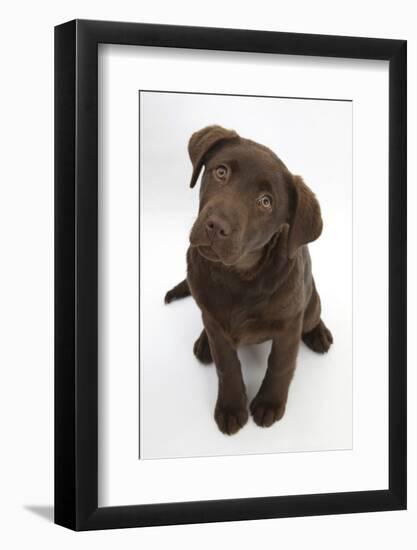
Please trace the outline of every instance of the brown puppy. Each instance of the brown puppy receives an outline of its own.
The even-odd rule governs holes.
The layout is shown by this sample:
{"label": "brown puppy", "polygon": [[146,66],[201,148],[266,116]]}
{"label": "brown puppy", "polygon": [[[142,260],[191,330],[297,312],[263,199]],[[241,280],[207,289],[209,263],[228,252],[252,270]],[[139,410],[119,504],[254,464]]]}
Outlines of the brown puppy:
{"label": "brown puppy", "polygon": [[314,351],[322,353],[328,350],[333,340],[331,334],[322,321],[320,299],[315,287],[307,244],[321,236],[322,220],[318,201],[300,177],[292,175],[283,163],[270,149],[219,126],[210,126],[193,134],[189,142],[189,152],[193,167],[191,187],[195,185],[201,171],[205,166],[201,184],[199,213],[190,234],[190,246],[187,253],[188,277],[167,293],[165,303],[191,294],[201,309],[204,328],[194,347],[195,356],[203,363],[215,362],[219,381],[217,402],[214,416],[220,431],[229,434],[236,433],[248,420],[246,392],[236,348],[241,344],[251,344],[273,340],[265,377],[249,408],[258,426],[270,426],[283,416],[301,338]]}

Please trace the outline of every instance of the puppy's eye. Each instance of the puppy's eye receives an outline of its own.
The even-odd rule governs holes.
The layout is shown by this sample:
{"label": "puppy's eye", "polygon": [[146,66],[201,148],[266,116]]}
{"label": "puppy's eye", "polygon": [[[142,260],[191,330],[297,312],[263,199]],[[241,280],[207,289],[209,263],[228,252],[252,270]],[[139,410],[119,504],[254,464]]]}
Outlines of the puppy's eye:
{"label": "puppy's eye", "polygon": [[270,210],[272,207],[272,198],[268,195],[264,195],[257,199],[257,204],[261,209],[266,210]]}
{"label": "puppy's eye", "polygon": [[223,165],[219,165],[215,170],[215,174],[218,179],[223,180],[226,178],[228,172],[227,167]]}

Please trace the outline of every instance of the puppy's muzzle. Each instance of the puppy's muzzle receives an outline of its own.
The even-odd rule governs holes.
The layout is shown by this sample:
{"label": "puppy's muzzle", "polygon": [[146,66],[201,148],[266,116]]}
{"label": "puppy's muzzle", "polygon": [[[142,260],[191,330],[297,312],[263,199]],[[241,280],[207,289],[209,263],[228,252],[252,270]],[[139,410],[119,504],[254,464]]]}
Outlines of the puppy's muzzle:
{"label": "puppy's muzzle", "polygon": [[205,231],[208,238],[211,243],[213,243],[216,241],[221,241],[227,239],[231,235],[232,231],[231,225],[227,220],[223,219],[216,215],[212,214],[205,222]]}

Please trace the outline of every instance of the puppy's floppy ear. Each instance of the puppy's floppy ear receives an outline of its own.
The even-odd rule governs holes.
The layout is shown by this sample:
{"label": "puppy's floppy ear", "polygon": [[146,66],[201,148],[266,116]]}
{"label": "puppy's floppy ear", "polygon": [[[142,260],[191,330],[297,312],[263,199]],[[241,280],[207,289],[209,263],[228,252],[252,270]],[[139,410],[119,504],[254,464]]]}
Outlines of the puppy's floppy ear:
{"label": "puppy's floppy ear", "polygon": [[289,228],[287,246],[287,254],[290,259],[294,257],[299,247],[315,240],[319,237],[322,231],[323,224],[321,214],[320,206],[314,194],[304,182],[300,176],[296,176],[290,175],[291,180],[290,185],[291,200],[292,204],[289,222]]}
{"label": "puppy's floppy ear", "polygon": [[191,188],[195,186],[204,162],[204,158],[210,149],[223,140],[228,140],[240,137],[235,131],[229,130],[217,125],[213,125],[204,128],[194,133],[189,140],[188,149],[189,154],[193,167],[193,171],[190,184]]}

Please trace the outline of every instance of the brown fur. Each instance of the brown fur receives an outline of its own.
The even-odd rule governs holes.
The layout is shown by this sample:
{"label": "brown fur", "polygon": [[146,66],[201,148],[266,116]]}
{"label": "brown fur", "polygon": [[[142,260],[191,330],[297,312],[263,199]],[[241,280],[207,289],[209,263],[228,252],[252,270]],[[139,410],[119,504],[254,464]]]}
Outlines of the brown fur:
{"label": "brown fur", "polygon": [[189,143],[189,152],[193,167],[191,187],[195,185],[204,165],[205,169],[201,182],[199,214],[190,233],[190,246],[187,253],[188,277],[167,293],[165,303],[192,294],[202,312],[204,328],[194,347],[195,356],[205,364],[215,361],[219,381],[215,417],[219,430],[228,434],[236,433],[248,420],[246,392],[236,348],[242,344],[252,344],[273,340],[265,377],[257,394],[250,405],[250,412],[258,426],[270,426],[283,416],[301,338],[313,350],[320,353],[327,352],[332,342],[332,336],[321,319],[321,305],[312,274],[310,257],[307,244],[321,236],[322,224],[319,202],[300,176],[293,176],[281,160],[269,149],[220,126],[210,126],[193,134]]}

